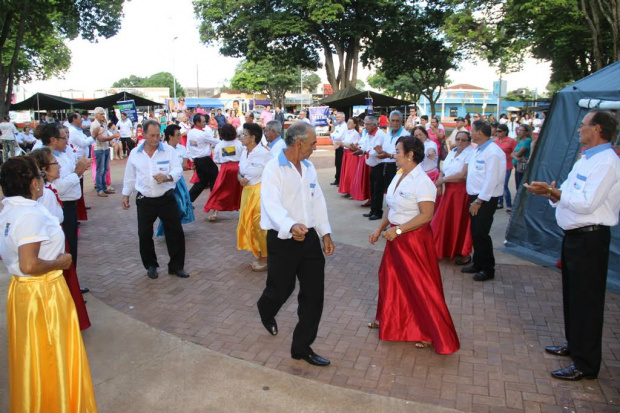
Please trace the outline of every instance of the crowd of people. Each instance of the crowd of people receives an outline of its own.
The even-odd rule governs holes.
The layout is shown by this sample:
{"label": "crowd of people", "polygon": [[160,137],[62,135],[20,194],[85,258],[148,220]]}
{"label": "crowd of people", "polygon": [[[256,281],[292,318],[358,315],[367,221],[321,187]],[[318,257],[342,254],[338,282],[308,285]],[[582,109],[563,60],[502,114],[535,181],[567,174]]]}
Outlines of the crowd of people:
{"label": "crowd of people", "polygon": [[[291,356],[317,366],[328,366],[330,361],[312,351],[323,309],[325,256],[334,254],[328,210],[315,167],[309,160],[318,143],[315,130],[305,116],[290,125],[286,133],[276,113],[261,114],[258,124],[250,111],[238,125],[198,111],[189,117],[181,110],[165,124],[149,118],[135,127],[123,113],[121,120],[109,121],[104,108],[95,108],[93,121],[83,114],[71,113],[65,123],[43,121],[34,131],[35,142],[27,156],[7,157],[0,170],[0,182],[5,198],[0,220],[5,236],[0,241],[0,255],[12,275],[8,301],[9,369],[12,411],[35,411],[44,399],[47,412],[97,411],[81,331],[91,326],[77,272],[79,220],[87,218],[82,176],[93,162],[97,196],[104,197],[116,193],[109,180],[110,146],[118,143],[121,157],[126,157],[121,206],[127,211],[135,194],[140,258],[149,278],[158,279],[158,261],[152,236],[164,236],[169,256],[168,273],[184,279],[191,276],[185,269],[185,237],[183,225],[195,221],[193,204],[206,188],[210,191],[203,210],[213,222],[220,211],[238,211],[237,249],[253,253],[252,271],[267,271],[265,288],[257,303],[260,320],[271,336],[279,334],[276,316],[299,282],[299,321],[293,333]],[[438,118],[418,117],[414,107],[407,118],[395,109],[383,121],[371,115],[347,119],[344,113],[334,112],[332,138],[335,148],[335,185],[342,195],[363,202],[371,209],[363,216],[379,223],[368,239],[373,244],[383,237],[387,242],[378,273],[379,289],[376,317],[367,326],[378,331],[380,340],[413,342],[417,348],[433,347],[438,354],[453,354],[461,345],[445,299],[438,259],[450,258],[477,282],[489,281],[495,278],[495,261],[490,233],[495,211],[505,205],[509,213],[512,200],[508,185],[513,168],[518,189],[533,145],[533,121],[525,116],[515,128],[516,119],[496,123],[475,114],[469,128],[465,118],[456,118],[456,128],[449,137]],[[620,161],[609,154],[614,118],[606,112],[588,113],[579,132],[588,150],[562,187],[538,182],[523,185],[532,193],[548,197],[558,209],[558,221],[566,233],[563,273],[567,345],[547,348],[551,354],[574,355],[574,365],[552,373],[555,378],[573,380],[596,377],[600,363],[602,306],[588,307],[587,317],[580,313],[586,304],[575,303],[574,293],[584,288],[584,268],[571,254],[583,255],[573,243],[587,236],[601,247],[599,278],[604,279],[609,245],[609,226],[617,225],[620,206]],[[587,181],[599,165],[604,153],[605,175]],[[194,169],[191,189],[186,185],[183,171]],[[603,280],[587,304],[605,294]],[[586,330],[599,338],[583,339],[579,333]],[[153,229],[157,218],[161,221],[155,235]],[[590,355],[592,346],[598,346],[598,354]],[[597,319],[595,328],[586,324]],[[49,383],[48,377],[62,377]]]}

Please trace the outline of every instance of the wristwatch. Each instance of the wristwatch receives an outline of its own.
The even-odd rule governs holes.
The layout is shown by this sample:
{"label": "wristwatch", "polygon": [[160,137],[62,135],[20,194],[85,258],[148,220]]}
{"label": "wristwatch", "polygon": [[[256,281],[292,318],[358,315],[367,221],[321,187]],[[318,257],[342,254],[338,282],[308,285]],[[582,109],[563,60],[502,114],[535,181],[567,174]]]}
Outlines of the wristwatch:
{"label": "wristwatch", "polygon": [[401,226],[397,226],[395,231],[397,236],[400,236],[403,232],[401,228],[399,227]]}

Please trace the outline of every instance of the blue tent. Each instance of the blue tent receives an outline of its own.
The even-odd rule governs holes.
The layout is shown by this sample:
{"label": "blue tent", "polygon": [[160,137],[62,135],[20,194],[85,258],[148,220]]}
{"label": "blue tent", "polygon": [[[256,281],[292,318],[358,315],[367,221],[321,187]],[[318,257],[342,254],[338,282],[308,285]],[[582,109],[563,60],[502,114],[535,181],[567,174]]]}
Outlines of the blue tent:
{"label": "blue tent", "polygon": [[[565,180],[577,159],[581,149],[578,138],[578,130],[581,120],[592,107],[614,106],[620,109],[620,60],[588,76],[563,89],[554,97],[522,182],[540,181],[549,182],[556,181],[557,187]],[[555,210],[544,197],[535,196],[524,190],[519,190],[506,235],[507,251],[530,258],[537,258],[539,262],[555,263],[560,257],[563,232],[556,223]],[[611,229],[611,238],[608,285],[615,290],[620,291],[620,225]],[[618,137],[612,142],[617,151]]]}

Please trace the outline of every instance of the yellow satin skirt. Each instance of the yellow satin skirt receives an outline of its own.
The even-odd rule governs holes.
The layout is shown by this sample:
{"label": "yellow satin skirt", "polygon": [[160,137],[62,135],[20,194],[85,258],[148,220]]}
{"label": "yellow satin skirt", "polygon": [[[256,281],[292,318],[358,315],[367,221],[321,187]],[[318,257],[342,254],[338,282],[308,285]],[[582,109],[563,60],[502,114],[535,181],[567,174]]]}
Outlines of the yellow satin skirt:
{"label": "yellow satin skirt", "polygon": [[91,376],[74,303],[61,270],[56,270],[40,276],[23,277],[13,276],[9,286],[7,302],[7,324],[9,367],[10,413],[84,413],[97,412]]}
{"label": "yellow satin skirt", "polygon": [[243,250],[250,251],[254,254],[255,258],[259,258],[259,252],[262,257],[267,257],[267,251],[266,232],[260,228],[261,213],[260,198],[260,193],[261,183],[250,186],[244,186],[241,197],[240,214],[237,230],[237,250]]}

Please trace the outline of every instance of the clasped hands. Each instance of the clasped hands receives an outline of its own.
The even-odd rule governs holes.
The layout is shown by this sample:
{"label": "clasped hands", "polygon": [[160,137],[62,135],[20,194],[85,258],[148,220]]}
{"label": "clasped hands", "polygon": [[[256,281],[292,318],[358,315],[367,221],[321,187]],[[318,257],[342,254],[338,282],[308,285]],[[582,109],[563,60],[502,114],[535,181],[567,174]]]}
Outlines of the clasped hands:
{"label": "clasped hands", "polygon": [[[293,225],[290,230],[293,236],[293,239],[300,242],[305,240],[305,237],[308,232],[308,228],[303,224],[297,224]],[[335,248],[332,240],[330,234],[325,234],[323,237],[323,250],[325,254],[329,256],[333,254]]]}
{"label": "clasped hands", "polygon": [[396,233],[396,229],[397,228],[393,227],[382,232],[382,228],[377,228],[374,232],[369,235],[369,242],[373,245],[377,242],[380,236],[381,236],[388,241],[392,241],[398,236]]}

